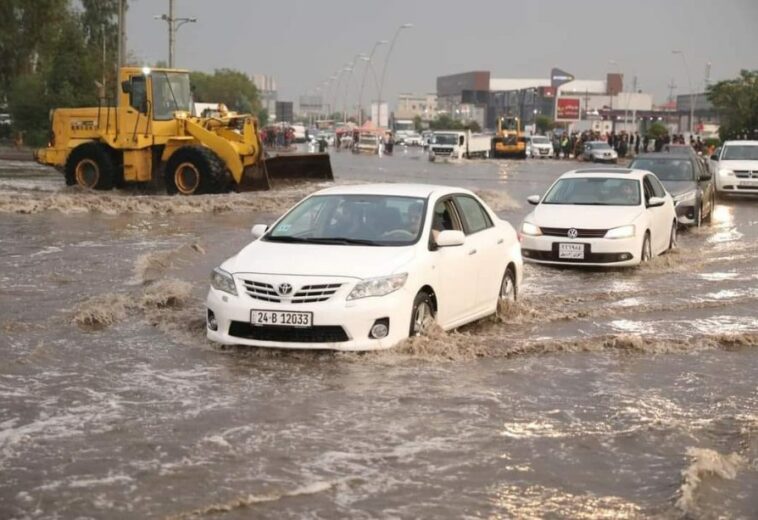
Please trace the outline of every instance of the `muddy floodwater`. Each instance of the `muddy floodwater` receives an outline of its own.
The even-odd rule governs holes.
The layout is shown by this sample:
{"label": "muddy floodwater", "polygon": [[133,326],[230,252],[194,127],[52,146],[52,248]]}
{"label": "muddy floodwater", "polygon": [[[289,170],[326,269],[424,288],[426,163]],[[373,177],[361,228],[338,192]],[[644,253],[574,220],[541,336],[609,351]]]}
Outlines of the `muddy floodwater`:
{"label": "muddy floodwater", "polygon": [[[491,318],[451,332],[407,342],[390,351],[366,354],[315,353],[215,347],[205,340],[203,303],[210,270],[246,243],[253,223],[268,223],[317,185],[284,185],[271,192],[182,198],[121,192],[87,193],[64,187],[61,174],[29,163],[0,162],[0,518],[741,518],[758,519],[758,199],[734,198],[719,201],[712,225],[680,233],[678,249],[641,268],[610,271],[527,266],[519,303],[502,319]],[[543,191],[556,177],[577,163],[558,161],[479,161],[430,164],[418,151],[400,151],[393,157],[359,157],[346,153],[331,154],[338,183],[374,181],[453,184],[474,189],[515,227],[529,211],[525,196]]]}

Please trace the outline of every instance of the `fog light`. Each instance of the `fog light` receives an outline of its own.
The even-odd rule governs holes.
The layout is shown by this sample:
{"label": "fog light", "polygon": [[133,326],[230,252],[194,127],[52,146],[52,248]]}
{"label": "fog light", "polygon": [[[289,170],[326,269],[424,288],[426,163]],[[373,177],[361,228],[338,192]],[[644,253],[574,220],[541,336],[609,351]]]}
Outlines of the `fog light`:
{"label": "fog light", "polygon": [[375,339],[381,339],[387,336],[389,332],[389,318],[383,318],[375,321],[375,322],[370,331],[369,337]]}
{"label": "fog light", "polygon": [[208,309],[207,310],[207,328],[213,331],[217,331],[218,329],[218,324],[214,314],[212,310]]}

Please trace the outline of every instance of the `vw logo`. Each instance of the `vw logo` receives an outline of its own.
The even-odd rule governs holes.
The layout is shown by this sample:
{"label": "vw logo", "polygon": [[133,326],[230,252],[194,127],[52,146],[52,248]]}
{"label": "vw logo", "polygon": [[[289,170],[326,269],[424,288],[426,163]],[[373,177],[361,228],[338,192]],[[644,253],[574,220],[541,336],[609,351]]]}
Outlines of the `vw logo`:
{"label": "vw logo", "polygon": [[293,290],[292,286],[288,283],[283,283],[278,286],[278,291],[280,295],[284,296],[289,295],[292,291]]}
{"label": "vw logo", "polygon": [[578,237],[578,233],[577,229],[573,228],[570,228],[567,233],[568,238],[574,239]]}

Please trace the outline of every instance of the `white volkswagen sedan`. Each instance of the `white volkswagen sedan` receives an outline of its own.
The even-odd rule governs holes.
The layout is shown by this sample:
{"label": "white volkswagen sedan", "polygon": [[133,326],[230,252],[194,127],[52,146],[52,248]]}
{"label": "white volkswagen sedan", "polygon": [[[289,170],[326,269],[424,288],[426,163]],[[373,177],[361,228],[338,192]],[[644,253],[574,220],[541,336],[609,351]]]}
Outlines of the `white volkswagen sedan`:
{"label": "white volkswagen sedan", "polygon": [[676,246],[677,218],[672,199],[655,175],[647,171],[617,168],[599,169],[580,169],[565,173],[548,189],[544,197],[535,194],[527,199],[530,203],[537,206],[523,221],[521,229],[522,253],[525,260],[539,263],[608,266],[636,265]]}
{"label": "white volkswagen sedan", "polygon": [[256,239],[213,271],[207,301],[207,337],[214,342],[269,347],[347,350],[368,350],[390,348],[405,338],[423,333],[432,320],[447,331],[496,312],[500,300],[515,300],[522,277],[521,250],[515,230],[472,193],[458,188],[424,185],[388,184],[327,188],[304,199],[271,226],[255,225],[252,231]]}

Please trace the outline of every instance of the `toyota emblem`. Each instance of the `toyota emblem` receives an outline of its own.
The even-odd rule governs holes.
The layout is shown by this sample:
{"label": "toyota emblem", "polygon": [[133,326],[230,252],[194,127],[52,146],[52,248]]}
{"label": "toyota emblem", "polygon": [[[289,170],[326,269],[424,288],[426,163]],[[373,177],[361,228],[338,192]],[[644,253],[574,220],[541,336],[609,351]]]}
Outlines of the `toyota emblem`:
{"label": "toyota emblem", "polygon": [[292,286],[288,283],[283,283],[278,286],[278,291],[280,295],[284,296],[289,295],[292,291],[293,290]]}
{"label": "toyota emblem", "polygon": [[578,233],[577,229],[573,228],[570,228],[567,233],[568,238],[574,239],[578,237]]}

